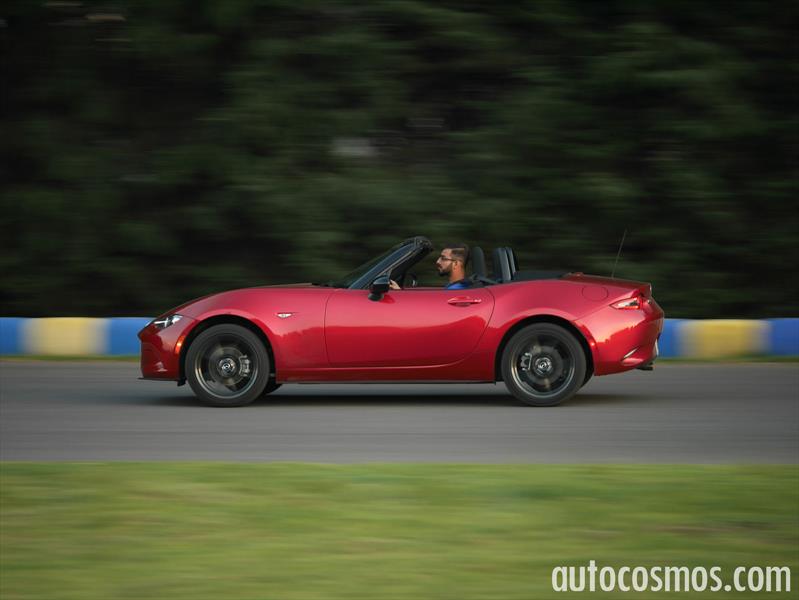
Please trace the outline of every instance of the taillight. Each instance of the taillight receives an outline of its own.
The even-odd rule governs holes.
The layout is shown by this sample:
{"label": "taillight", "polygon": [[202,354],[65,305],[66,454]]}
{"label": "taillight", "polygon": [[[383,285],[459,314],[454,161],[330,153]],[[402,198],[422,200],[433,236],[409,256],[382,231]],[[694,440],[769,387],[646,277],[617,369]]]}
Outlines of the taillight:
{"label": "taillight", "polygon": [[641,296],[637,294],[637,296],[616,302],[610,305],[614,308],[622,310],[634,310],[641,309],[643,305]]}

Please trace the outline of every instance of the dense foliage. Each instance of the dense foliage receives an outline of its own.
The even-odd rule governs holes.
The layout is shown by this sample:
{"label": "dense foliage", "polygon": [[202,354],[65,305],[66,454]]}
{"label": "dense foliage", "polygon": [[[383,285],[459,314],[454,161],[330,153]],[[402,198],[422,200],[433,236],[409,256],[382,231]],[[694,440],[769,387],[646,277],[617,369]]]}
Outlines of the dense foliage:
{"label": "dense foliage", "polygon": [[650,281],[669,316],[797,316],[795,251],[799,234],[797,167],[797,2],[602,1],[598,2],[421,2],[390,0],[350,2],[263,0],[37,3],[21,0],[0,7],[0,190],[4,247],[0,260],[2,315],[151,315],[192,296],[245,285],[335,278],[403,237],[424,233],[436,242],[457,239],[484,246],[512,245],[525,269],[561,267],[609,275],[623,231],[629,231],[616,276]]}

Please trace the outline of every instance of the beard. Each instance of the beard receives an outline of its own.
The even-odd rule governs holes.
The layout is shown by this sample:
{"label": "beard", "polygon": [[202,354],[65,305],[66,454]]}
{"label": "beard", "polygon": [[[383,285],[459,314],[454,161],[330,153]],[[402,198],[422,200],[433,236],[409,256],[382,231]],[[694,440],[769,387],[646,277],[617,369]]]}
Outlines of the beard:
{"label": "beard", "polygon": [[439,269],[438,272],[439,277],[449,276],[449,272],[445,270]]}

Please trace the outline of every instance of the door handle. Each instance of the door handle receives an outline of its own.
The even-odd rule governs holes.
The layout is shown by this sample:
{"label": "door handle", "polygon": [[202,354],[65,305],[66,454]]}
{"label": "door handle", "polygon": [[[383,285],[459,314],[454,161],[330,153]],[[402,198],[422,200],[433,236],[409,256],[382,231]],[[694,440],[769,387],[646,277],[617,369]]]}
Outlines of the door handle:
{"label": "door handle", "polygon": [[482,298],[460,297],[455,297],[448,300],[448,304],[456,306],[468,306],[474,304],[478,304],[482,302]]}

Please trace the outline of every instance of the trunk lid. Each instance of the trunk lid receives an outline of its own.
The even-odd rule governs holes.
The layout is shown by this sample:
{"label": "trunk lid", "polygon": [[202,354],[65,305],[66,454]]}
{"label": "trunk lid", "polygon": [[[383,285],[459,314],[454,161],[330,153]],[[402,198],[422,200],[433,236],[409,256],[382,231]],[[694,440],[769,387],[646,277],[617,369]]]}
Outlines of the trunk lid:
{"label": "trunk lid", "polygon": [[571,273],[563,277],[563,279],[590,286],[599,286],[608,290],[608,298],[612,300],[628,298],[636,295],[640,295],[645,299],[652,297],[652,287],[650,283],[644,282],[599,276],[589,275],[581,273]]}

